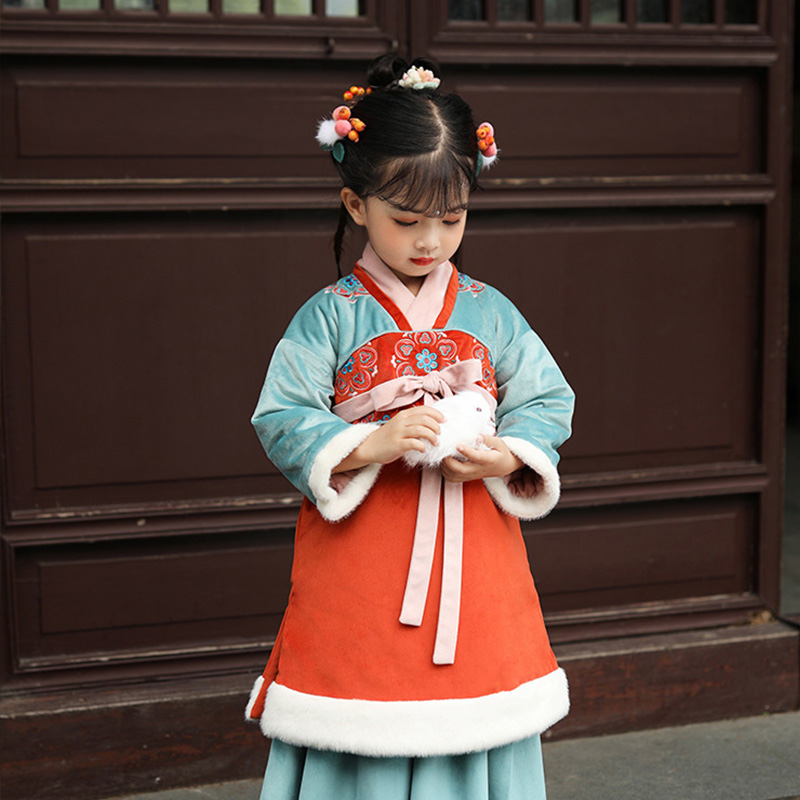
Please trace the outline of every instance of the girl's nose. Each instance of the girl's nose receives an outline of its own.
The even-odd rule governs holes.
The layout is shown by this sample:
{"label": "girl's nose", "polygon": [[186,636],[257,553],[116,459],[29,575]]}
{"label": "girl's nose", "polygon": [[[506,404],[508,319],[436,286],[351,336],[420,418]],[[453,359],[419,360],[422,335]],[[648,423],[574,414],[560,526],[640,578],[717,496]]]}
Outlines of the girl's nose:
{"label": "girl's nose", "polygon": [[426,251],[434,251],[438,245],[438,237],[436,231],[431,227],[419,232],[420,234],[416,242],[416,247],[421,250]]}

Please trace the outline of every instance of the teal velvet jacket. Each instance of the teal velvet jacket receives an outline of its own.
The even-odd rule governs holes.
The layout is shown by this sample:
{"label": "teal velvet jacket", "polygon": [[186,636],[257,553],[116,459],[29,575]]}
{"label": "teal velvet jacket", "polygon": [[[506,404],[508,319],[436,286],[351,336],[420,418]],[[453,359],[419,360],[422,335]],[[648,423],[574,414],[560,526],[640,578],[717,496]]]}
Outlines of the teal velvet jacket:
{"label": "teal velvet jacket", "polygon": [[[364,272],[347,276],[313,295],[296,314],[274,352],[252,421],[269,459],[326,516],[336,518],[353,510],[350,502],[336,503],[330,489],[330,470],[374,429],[374,422],[358,425],[359,431],[331,411],[335,400],[337,379],[365,345],[402,330],[402,317],[385,297],[375,296],[366,288]],[[439,329],[450,339],[475,341],[485,348],[485,368],[493,370],[497,396],[496,422],[497,435],[505,439],[514,453],[538,473],[548,473],[557,482],[558,447],[570,436],[574,395],[548,350],[512,302],[492,287],[459,273],[452,311]],[[440,352],[418,344],[413,370],[419,373],[443,363]],[[524,518],[538,517],[550,509],[557,499],[557,491],[543,509],[541,502],[522,509],[518,503],[506,510]],[[501,497],[507,495],[493,478],[487,481]],[[326,449],[339,458],[334,464],[326,464]],[[456,359],[471,355],[460,346]],[[536,464],[530,463],[530,454],[537,452]],[[312,475],[315,465],[322,470],[320,475]],[[425,351],[435,360],[425,362]]]}

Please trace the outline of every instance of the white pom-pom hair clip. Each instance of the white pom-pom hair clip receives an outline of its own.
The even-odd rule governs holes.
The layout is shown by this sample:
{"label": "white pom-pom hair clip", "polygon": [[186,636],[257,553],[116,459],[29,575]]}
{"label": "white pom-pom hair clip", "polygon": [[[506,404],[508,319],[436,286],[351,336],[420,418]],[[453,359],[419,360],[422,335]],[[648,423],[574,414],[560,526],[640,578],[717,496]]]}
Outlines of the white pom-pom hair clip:
{"label": "white pom-pom hair clip", "polygon": [[342,138],[335,130],[336,120],[330,118],[319,121],[316,136],[317,141],[323,149],[332,149],[335,144]]}

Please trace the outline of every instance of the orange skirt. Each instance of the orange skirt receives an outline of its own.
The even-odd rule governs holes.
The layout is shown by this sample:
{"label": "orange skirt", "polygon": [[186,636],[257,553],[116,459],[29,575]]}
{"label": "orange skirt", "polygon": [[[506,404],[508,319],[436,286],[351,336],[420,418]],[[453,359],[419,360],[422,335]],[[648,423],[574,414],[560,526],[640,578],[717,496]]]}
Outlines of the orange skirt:
{"label": "orange skirt", "polygon": [[[488,749],[541,732],[568,712],[567,682],[555,659],[548,640],[518,520],[499,510],[479,480],[463,484],[464,523],[460,621],[455,663],[444,665],[433,664],[442,575],[443,515],[441,507],[433,567],[422,624],[416,628],[399,622],[415,531],[420,474],[397,462],[384,467],[370,493],[351,515],[336,523],[327,522],[307,499],[298,518],[290,598],[278,638],[262,678],[257,681],[248,708],[248,718],[259,719],[265,734],[294,744],[371,755],[435,755]],[[390,724],[399,729],[388,736]]]}

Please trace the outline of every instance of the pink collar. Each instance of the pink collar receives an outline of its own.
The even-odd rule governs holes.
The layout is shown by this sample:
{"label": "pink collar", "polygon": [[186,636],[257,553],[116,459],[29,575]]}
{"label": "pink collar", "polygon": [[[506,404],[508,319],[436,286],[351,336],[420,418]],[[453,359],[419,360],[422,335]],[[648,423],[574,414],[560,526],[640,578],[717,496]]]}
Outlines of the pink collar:
{"label": "pink collar", "polygon": [[402,282],[385,264],[377,255],[371,245],[367,243],[359,264],[369,275],[378,287],[400,310],[414,330],[429,329],[433,327],[444,305],[446,294],[453,271],[453,267],[449,261],[442,262],[429,273],[416,296]]}

